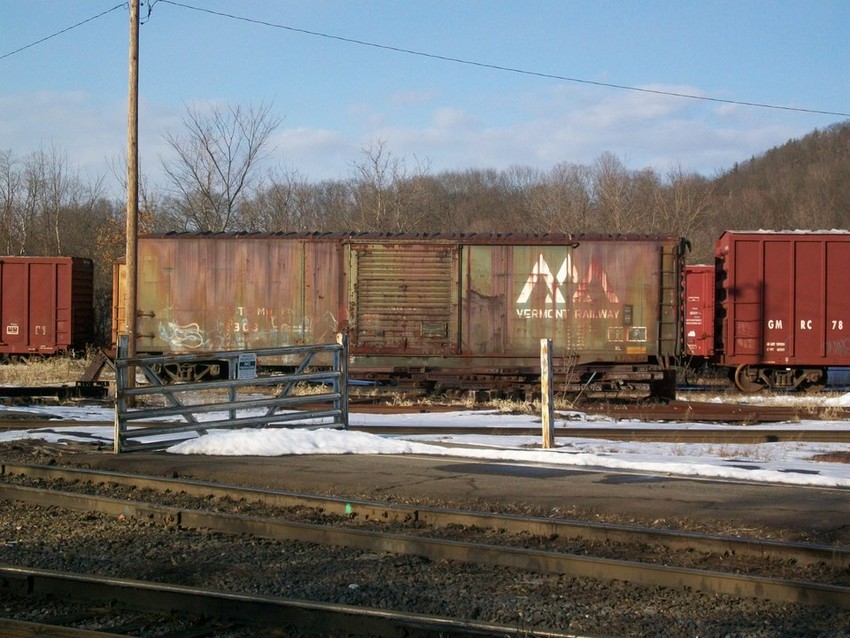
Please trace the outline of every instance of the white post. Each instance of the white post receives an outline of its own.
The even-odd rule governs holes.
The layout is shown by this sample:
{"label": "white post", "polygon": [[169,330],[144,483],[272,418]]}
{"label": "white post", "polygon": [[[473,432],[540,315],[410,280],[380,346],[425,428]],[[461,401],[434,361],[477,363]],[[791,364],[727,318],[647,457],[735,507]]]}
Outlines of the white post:
{"label": "white post", "polygon": [[552,367],[552,339],[541,339],[540,362],[541,360],[541,401],[542,423],[542,447],[546,449],[554,447],[554,433],[553,429],[554,415],[554,404],[553,387],[551,371]]}

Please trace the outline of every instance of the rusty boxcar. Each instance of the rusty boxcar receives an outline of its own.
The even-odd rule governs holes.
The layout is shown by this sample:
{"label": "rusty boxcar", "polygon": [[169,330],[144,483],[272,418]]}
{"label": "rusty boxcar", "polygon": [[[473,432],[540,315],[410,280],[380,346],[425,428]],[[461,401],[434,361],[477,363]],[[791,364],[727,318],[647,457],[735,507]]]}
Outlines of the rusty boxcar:
{"label": "rusty boxcar", "polygon": [[759,231],[753,232],[727,231],[717,240],[715,255],[715,282],[716,300],[713,348],[704,353],[711,361],[728,368],[736,386],[743,392],[754,392],[766,388],[797,388],[816,392],[825,386],[828,366],[850,366],[850,231]]}
{"label": "rusty boxcar", "polygon": [[[574,391],[628,394],[670,393],[681,342],[682,241],[676,236],[532,235],[238,234],[167,234],[139,238],[137,351],[141,353],[253,348],[332,341],[336,331],[349,334],[350,374],[379,381],[471,389],[539,387],[540,339],[552,338],[557,377]],[[123,301],[122,278],[118,274],[114,300]],[[121,305],[114,307],[115,326],[122,326]],[[173,370],[177,379],[193,371]]]}
{"label": "rusty boxcar", "polygon": [[93,264],[90,259],[71,257],[30,257],[2,256],[0,260],[0,356],[47,355],[75,350],[82,352],[92,339],[93,315]]}

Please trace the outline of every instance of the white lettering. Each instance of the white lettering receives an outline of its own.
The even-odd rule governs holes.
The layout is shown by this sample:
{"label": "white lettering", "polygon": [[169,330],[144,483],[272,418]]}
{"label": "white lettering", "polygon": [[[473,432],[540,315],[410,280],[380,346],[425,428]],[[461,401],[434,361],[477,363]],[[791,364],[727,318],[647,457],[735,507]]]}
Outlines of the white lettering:
{"label": "white lettering", "polygon": [[617,319],[620,314],[620,310],[606,309],[574,309],[574,318],[579,319]]}
{"label": "white lettering", "polygon": [[530,319],[563,319],[567,318],[567,310],[565,309],[542,308],[528,309],[522,309],[516,308],[517,318]]}
{"label": "white lettering", "polygon": [[800,320],[800,329],[803,330],[812,330],[813,324],[812,320]]}
{"label": "white lettering", "polygon": [[770,329],[774,329],[781,330],[783,327],[783,320],[779,319],[777,320],[768,320],[768,328]]}
{"label": "white lettering", "polygon": [[541,308],[516,308],[516,316],[521,319],[566,319],[571,316],[575,319],[601,319],[616,320],[620,318],[621,311],[618,309],[603,308],[599,309],[587,308],[576,308],[571,311],[567,309]]}

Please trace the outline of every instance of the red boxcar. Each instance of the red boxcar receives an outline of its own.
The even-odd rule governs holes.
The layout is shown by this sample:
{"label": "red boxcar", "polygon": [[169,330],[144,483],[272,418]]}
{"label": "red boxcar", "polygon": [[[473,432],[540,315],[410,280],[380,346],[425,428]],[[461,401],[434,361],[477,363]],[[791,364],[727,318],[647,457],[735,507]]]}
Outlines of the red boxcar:
{"label": "red boxcar", "polygon": [[51,354],[73,350],[83,350],[91,340],[93,323],[93,265],[91,259],[64,257],[0,257],[0,356]]}
{"label": "red boxcar", "polygon": [[717,288],[717,322],[722,348],[716,355],[720,364],[734,368],[735,383],[742,391],[756,391],[764,387],[819,389],[826,383],[826,368],[850,364],[850,231],[743,232],[730,231],[723,234],[716,244]]}
{"label": "red boxcar", "polygon": [[715,352],[714,338],[715,334],[714,322],[715,300],[715,267],[710,265],[690,265],[685,268],[685,294],[683,318],[684,322],[685,356],[711,358]]}

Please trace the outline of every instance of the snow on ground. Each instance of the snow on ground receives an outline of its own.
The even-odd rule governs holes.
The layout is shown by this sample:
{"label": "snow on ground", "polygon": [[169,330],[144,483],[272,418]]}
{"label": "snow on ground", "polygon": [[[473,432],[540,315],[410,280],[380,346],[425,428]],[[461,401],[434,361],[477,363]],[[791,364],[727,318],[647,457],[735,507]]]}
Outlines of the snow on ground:
{"label": "snow on ground", "polygon": [[[395,436],[338,430],[317,426],[313,428],[277,428],[215,430],[172,445],[167,451],[174,454],[282,456],[312,454],[424,454],[554,466],[578,466],[712,478],[846,488],[850,487],[850,464],[816,461],[817,455],[850,451],[846,444],[788,442],[747,445],[668,443],[639,443],[569,437],[558,431],[553,449],[541,449],[542,437],[432,434]],[[90,442],[111,447],[114,431],[111,426],[85,425],[86,422],[112,422],[112,409],[87,407],[72,408],[34,407],[15,407],[14,412],[26,411],[60,419],[56,427],[0,432],[0,442],[22,439],[35,439],[53,442]],[[380,415],[350,414],[351,425],[388,426],[442,425],[486,428],[539,425],[540,417],[504,414],[494,409],[445,413]],[[569,425],[635,429],[641,427],[745,429],[811,429],[850,430],[850,420],[810,421],[758,426],[732,426],[692,423],[655,423],[602,419],[572,412],[568,419],[556,420],[556,427],[569,429]],[[850,394],[815,398],[821,405],[850,406]],[[811,397],[789,396],[788,401],[813,401]],[[204,418],[215,419],[222,415],[210,414]],[[759,400],[751,397],[747,400],[753,404]]]}

